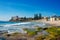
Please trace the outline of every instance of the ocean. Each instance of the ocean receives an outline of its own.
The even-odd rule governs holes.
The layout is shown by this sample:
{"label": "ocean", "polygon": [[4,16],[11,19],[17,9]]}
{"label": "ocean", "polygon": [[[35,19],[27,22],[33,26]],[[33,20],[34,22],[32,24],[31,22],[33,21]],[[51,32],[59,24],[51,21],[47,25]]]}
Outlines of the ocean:
{"label": "ocean", "polygon": [[10,33],[19,32],[24,33],[23,27],[24,28],[34,28],[35,26],[39,26],[43,28],[46,27],[50,26],[45,23],[39,22],[16,22],[18,23],[14,22],[2,21],[0,21],[0,31],[6,30],[6,32],[7,30],[9,34]]}

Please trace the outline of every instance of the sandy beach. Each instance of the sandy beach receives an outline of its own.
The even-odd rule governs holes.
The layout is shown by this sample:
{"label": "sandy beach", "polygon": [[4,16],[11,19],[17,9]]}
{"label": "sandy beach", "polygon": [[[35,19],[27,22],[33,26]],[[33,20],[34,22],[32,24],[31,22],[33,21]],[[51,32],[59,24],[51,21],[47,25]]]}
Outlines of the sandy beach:
{"label": "sandy beach", "polygon": [[38,20],[35,22],[40,22],[47,23],[53,26],[60,26],[60,20],[58,21],[48,21],[42,20]]}

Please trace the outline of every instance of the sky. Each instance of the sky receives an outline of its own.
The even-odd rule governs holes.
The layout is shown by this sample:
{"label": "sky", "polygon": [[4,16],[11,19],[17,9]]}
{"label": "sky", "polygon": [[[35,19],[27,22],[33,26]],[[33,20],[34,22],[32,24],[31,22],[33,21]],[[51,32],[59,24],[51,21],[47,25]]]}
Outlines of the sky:
{"label": "sky", "polygon": [[59,16],[60,16],[60,0],[0,0],[0,20],[8,20],[13,16],[17,16],[22,17],[26,16],[27,17],[33,17],[35,15],[33,14],[37,14],[41,13],[43,17],[44,16],[51,16],[55,14]]}

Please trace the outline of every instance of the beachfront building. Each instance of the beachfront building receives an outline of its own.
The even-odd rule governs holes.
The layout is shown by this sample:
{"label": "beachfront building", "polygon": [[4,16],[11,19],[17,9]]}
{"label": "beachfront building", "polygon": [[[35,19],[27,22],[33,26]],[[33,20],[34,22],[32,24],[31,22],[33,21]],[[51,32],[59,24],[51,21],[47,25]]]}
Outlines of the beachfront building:
{"label": "beachfront building", "polygon": [[53,15],[55,16],[48,17],[44,17],[44,20],[47,21],[60,21],[60,16],[59,16]]}
{"label": "beachfront building", "polygon": [[19,19],[19,17],[17,16],[15,16],[11,18],[10,21],[15,21]]}
{"label": "beachfront building", "polygon": [[28,21],[32,21],[34,19],[31,17],[27,18],[25,17],[21,17],[16,16],[12,17],[9,21],[16,22],[20,22],[18,21],[23,22]]}
{"label": "beachfront building", "polygon": [[50,21],[56,21],[57,19],[57,17],[50,17]]}
{"label": "beachfront building", "polygon": [[59,21],[60,17],[55,15],[55,16],[50,17],[50,21]]}

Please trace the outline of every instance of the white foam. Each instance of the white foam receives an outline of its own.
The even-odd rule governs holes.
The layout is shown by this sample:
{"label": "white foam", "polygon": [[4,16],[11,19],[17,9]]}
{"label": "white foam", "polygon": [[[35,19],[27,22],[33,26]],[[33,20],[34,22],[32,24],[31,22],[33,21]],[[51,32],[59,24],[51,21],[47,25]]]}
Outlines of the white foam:
{"label": "white foam", "polygon": [[[24,22],[20,23],[16,23],[10,24],[0,25],[5,27],[2,28],[3,31],[3,29],[8,31],[8,33],[12,33],[19,32],[24,33],[23,28],[34,28],[34,26],[38,26],[42,27],[46,24],[45,23],[41,23],[31,22]],[[18,27],[18,25],[19,25],[19,26]]]}
{"label": "white foam", "polygon": [[7,27],[12,26],[20,25],[24,24],[22,25],[32,23],[30,22],[21,22],[23,23],[18,23],[10,24],[0,25],[3,26]]}

